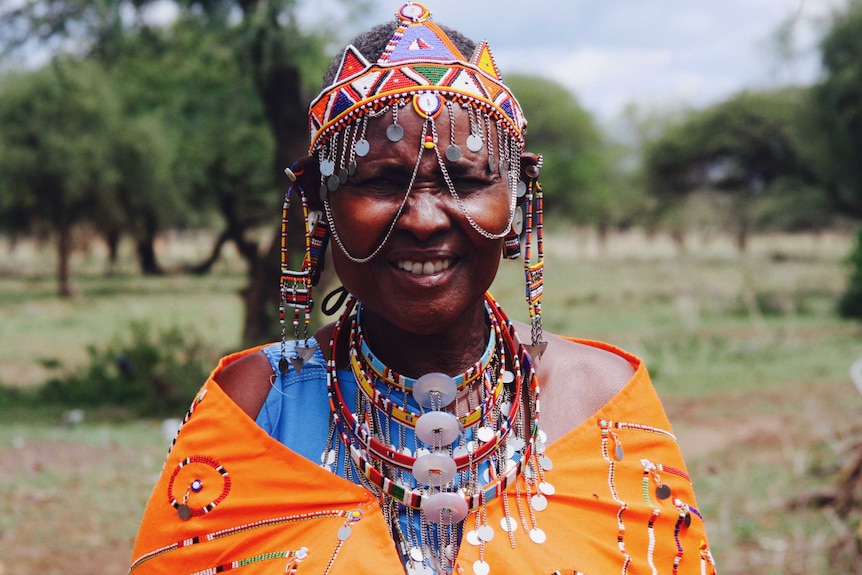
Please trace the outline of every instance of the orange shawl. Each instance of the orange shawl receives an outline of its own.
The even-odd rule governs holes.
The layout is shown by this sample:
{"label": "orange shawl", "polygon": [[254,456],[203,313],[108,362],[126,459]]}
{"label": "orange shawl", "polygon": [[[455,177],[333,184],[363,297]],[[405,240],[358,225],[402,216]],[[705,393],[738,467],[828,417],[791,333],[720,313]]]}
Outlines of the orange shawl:
{"label": "orange shawl", "polygon": [[[224,358],[198,394],[172,449],[144,514],[133,553],[129,574],[211,574],[238,568],[241,575],[264,573],[404,575],[404,570],[374,494],[317,466],[274,440],[228,398],[213,378],[228,364],[261,348],[255,348]],[[605,575],[615,573],[712,574],[714,567],[683,459],[657,396],[640,360],[604,344],[590,344],[619,354],[637,367],[634,375],[622,391],[592,417],[546,448],[553,465],[544,478],[556,488],[545,510],[530,513],[523,479],[508,487],[508,497],[492,500],[487,507],[487,524],[496,529],[494,539],[480,547],[462,541],[455,572],[472,574],[475,561],[483,560],[492,573]],[[505,500],[517,527],[512,538],[502,528]],[[547,535],[545,544],[535,544],[527,534],[535,525]],[[670,496],[662,500],[656,496],[659,485],[670,487]],[[475,513],[465,520],[465,533],[476,526]]]}

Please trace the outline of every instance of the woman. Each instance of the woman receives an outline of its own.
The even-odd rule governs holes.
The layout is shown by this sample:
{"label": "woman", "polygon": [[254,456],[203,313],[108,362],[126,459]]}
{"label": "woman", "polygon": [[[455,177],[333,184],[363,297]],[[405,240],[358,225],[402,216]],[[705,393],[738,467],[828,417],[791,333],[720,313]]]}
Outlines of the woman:
{"label": "woman", "polygon": [[[283,331],[287,332],[292,309],[294,339],[225,357],[198,395],[175,442],[145,514],[130,573],[214,573],[230,569],[246,572],[347,573],[706,573],[715,571],[682,457],[641,361],[609,346],[545,335],[540,328],[542,279],[540,157],[523,152],[525,120],[517,102],[501,80],[488,47],[434,24],[423,4],[406,3],[391,26],[379,27],[353,41],[330,71],[310,111],[311,153],[286,172],[295,182],[287,200],[302,202],[306,218],[306,256],[301,271],[282,270]],[[496,275],[502,253],[517,258],[523,245],[531,325],[514,324],[486,292]],[[339,321],[308,334],[312,290],[329,239],[336,272],[350,298]]]}

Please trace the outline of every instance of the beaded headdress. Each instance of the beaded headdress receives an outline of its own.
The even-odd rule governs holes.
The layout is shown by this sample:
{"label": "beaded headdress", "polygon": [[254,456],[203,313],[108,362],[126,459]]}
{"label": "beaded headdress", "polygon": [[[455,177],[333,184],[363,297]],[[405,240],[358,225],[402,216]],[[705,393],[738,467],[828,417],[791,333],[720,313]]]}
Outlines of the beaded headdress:
{"label": "beaded headdress", "polygon": [[[446,101],[468,106],[487,113],[494,121],[500,121],[507,133],[522,145],[526,121],[519,103],[502,81],[500,74],[487,43],[482,41],[468,60],[442,28],[432,22],[430,11],[422,4],[408,1],[396,14],[400,23],[392,38],[376,62],[371,64],[352,44],[346,47],[334,81],[311,103],[309,117],[311,153],[318,150],[348,124],[353,124],[397,103],[402,106],[411,101],[420,115],[437,115]],[[364,143],[356,150],[360,157]]]}

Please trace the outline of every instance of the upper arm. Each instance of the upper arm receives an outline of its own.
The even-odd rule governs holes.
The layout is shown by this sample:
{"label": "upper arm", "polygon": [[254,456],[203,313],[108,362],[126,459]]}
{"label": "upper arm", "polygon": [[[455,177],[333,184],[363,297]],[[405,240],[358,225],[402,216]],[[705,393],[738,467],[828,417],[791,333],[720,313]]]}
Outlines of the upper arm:
{"label": "upper arm", "polygon": [[260,351],[243,357],[227,366],[215,376],[215,380],[227,395],[252,419],[256,419],[259,412],[265,401],[271,386],[271,379],[274,374],[270,364],[264,353]]}

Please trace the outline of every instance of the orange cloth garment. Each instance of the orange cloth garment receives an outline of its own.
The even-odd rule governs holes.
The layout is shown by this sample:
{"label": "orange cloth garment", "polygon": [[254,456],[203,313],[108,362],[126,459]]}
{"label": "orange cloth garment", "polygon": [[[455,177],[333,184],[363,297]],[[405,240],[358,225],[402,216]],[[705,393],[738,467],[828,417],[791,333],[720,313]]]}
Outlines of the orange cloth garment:
{"label": "orange cloth garment", "polygon": [[[403,575],[404,570],[374,494],[319,467],[274,440],[228,398],[213,379],[228,364],[260,347],[224,358],[199,393],[171,451],[144,514],[132,558],[130,574],[208,574],[237,569],[239,575],[266,573]],[[682,457],[641,360],[603,344],[591,344],[621,355],[637,368],[627,386],[591,418],[548,447],[545,453],[554,464],[540,479],[554,487],[544,511],[531,510],[524,478],[466,520],[455,572],[470,575],[486,566],[491,574],[550,575],[554,573],[593,575],[651,573],[696,575],[715,571]],[[495,532],[494,539],[481,545],[469,544],[466,534],[478,526],[482,515]],[[538,528],[547,540],[537,545],[528,534]],[[503,530],[507,515],[515,530],[511,535]]]}

